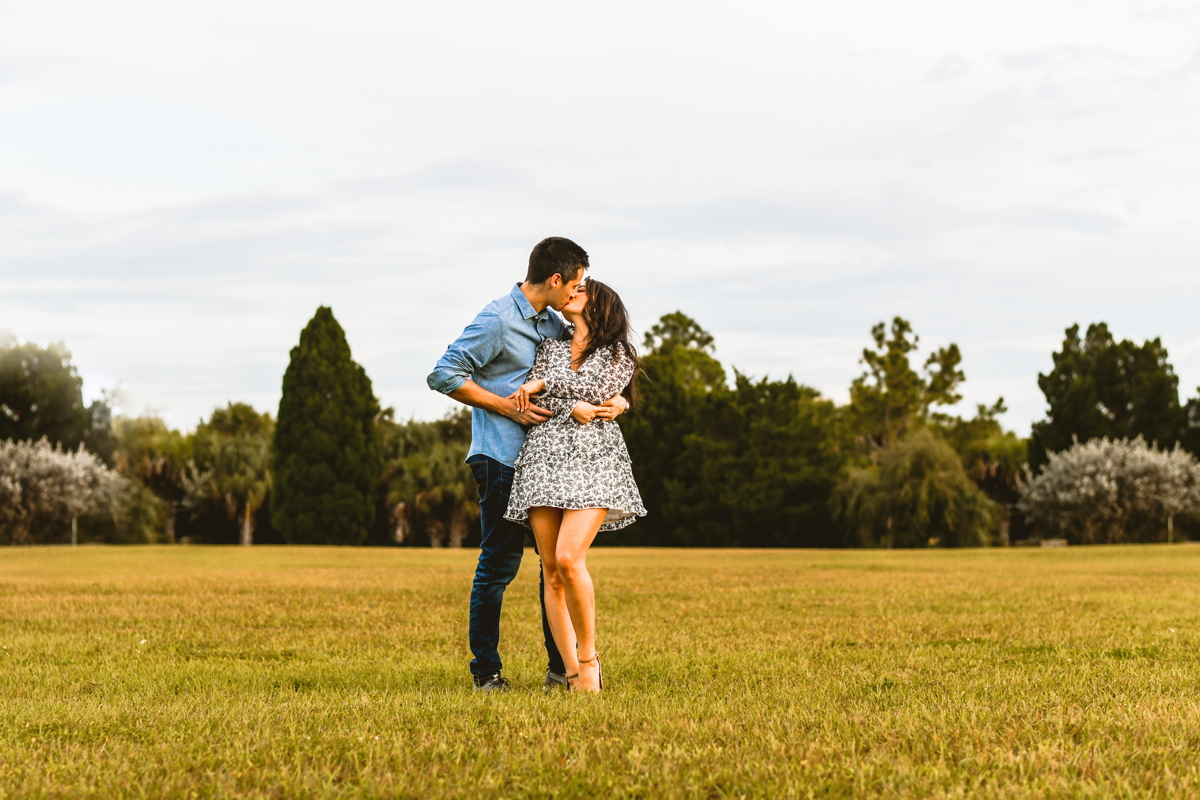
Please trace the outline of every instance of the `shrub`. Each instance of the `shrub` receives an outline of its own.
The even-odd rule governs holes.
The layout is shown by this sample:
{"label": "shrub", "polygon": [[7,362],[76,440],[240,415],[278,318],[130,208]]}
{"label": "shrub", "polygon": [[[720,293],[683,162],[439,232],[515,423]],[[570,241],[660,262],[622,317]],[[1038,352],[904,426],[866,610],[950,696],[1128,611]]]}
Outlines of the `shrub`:
{"label": "shrub", "polygon": [[1042,535],[1062,537],[1073,543],[1108,543],[1163,540],[1174,516],[1200,514],[1200,463],[1177,445],[1169,452],[1148,445],[1140,435],[1135,440],[1102,438],[1075,444],[1064,452],[1048,454],[1048,463],[1036,479],[1027,466],[1017,506]]}

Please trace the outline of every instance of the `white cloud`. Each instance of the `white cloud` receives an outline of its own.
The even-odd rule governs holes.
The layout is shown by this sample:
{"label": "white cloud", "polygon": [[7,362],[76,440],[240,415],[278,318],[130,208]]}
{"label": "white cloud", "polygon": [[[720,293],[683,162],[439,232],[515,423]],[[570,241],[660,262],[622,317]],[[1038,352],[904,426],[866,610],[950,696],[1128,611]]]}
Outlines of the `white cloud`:
{"label": "white cloud", "polygon": [[968,73],[970,69],[970,63],[960,55],[954,54],[948,54],[937,61],[928,74],[928,79],[933,82],[949,80],[962,76]]}

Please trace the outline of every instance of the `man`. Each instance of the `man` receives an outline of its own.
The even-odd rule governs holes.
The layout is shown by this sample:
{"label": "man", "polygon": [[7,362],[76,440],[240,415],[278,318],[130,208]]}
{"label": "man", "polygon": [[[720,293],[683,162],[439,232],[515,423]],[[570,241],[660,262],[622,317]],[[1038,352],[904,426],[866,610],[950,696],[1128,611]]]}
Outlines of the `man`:
{"label": "man", "polygon": [[[523,553],[526,529],[504,518],[510,496],[515,462],[525,438],[525,427],[549,420],[550,412],[534,404],[519,412],[514,395],[533,365],[537,347],[547,338],[569,339],[561,318],[555,313],[571,300],[589,265],[586,250],[562,237],[550,237],[537,244],[531,253],[526,278],[507,295],[489,304],[449,347],[427,379],[428,386],[472,408],[472,442],[467,461],[479,486],[482,534],[481,551],[471,593],[469,627],[470,646],[474,657],[470,666],[476,690],[503,691],[508,689],[498,652],[499,624],[504,590],[517,574]],[[565,669],[545,616],[543,577],[542,623],[548,664],[544,687],[566,686]],[[615,409],[614,417],[628,407],[623,397],[616,396],[604,404]]]}

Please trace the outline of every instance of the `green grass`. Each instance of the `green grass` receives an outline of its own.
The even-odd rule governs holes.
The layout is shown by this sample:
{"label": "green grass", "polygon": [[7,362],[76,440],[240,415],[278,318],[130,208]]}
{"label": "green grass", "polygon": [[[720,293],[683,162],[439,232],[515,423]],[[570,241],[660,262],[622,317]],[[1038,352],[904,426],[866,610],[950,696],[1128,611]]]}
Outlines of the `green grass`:
{"label": "green grass", "polygon": [[599,593],[599,639],[607,686],[601,698],[540,693],[544,663],[536,601],[536,561],[531,550],[506,602],[501,650],[515,691],[499,697],[471,693],[465,620],[475,552],[320,548],[17,548],[0,554],[0,797],[848,797],[1189,796],[1200,795],[1200,546],[1151,546],[916,552],[598,550],[590,558]]}

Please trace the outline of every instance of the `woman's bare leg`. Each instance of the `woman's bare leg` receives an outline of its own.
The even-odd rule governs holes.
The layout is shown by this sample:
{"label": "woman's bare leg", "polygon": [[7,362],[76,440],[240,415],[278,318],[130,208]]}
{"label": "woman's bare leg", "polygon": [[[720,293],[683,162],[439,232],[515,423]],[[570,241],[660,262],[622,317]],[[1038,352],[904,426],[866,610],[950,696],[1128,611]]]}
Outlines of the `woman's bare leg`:
{"label": "woman's bare leg", "polygon": [[562,658],[567,675],[574,675],[579,672],[576,649],[576,639],[569,615],[565,599],[563,582],[557,568],[556,553],[562,514],[562,509],[545,507],[534,507],[529,509],[529,520],[537,543],[545,584],[544,599],[547,617],[555,643]]}
{"label": "woman's bare leg", "polygon": [[[578,644],[578,655],[587,658],[595,658],[595,605],[593,584],[586,566],[587,552],[607,514],[607,509],[568,510],[563,510],[554,552],[556,575],[564,587],[566,605]],[[584,691],[599,691],[599,664],[593,661],[585,664],[577,664],[579,677],[576,687]]]}

